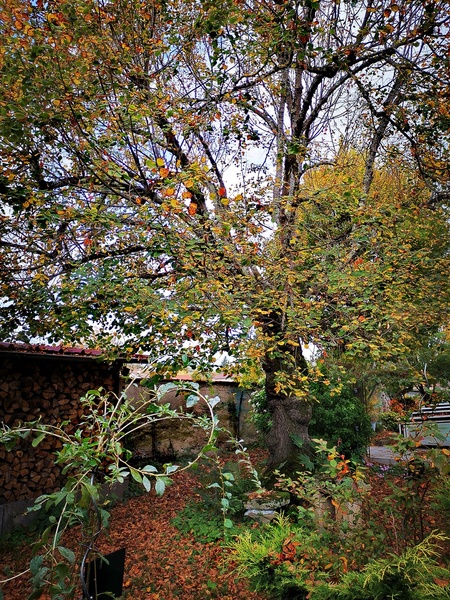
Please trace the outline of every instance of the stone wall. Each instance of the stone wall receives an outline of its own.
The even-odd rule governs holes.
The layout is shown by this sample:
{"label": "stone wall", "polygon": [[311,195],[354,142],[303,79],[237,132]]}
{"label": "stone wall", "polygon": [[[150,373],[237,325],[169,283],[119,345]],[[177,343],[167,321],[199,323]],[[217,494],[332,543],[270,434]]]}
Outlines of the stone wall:
{"label": "stone wall", "polygon": [[[144,456],[159,459],[173,460],[186,455],[191,455],[201,450],[206,440],[206,433],[198,428],[194,428],[190,422],[182,422],[172,420],[153,425],[149,431],[143,431],[132,441],[135,452]],[[239,389],[232,380],[227,382],[200,383],[199,393],[210,398],[217,396],[221,399],[215,407],[214,412],[218,417],[220,427],[229,431],[233,437],[244,438],[247,444],[252,442],[255,437],[255,433],[247,418],[249,409],[248,392]],[[127,389],[127,397],[137,400],[148,397],[148,391],[138,383]],[[183,403],[182,397],[174,390],[164,396],[162,403],[169,403],[172,409],[178,409]],[[204,402],[199,401],[195,408],[196,414],[208,414]],[[230,436],[226,433],[222,433],[219,438],[219,443],[225,444]]]}

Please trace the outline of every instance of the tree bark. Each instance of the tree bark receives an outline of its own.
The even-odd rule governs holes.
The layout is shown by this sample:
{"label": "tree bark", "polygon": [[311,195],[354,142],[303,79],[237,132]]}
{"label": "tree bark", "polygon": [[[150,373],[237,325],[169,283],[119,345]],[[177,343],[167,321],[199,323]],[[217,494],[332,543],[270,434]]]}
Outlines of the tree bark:
{"label": "tree bark", "polygon": [[[269,451],[269,457],[266,469],[267,474],[272,473],[275,469],[279,469],[285,473],[291,474],[302,468],[301,454],[310,454],[310,439],[308,431],[308,427],[312,414],[312,406],[303,399],[295,396],[279,396],[269,401],[269,409],[272,419],[272,426],[266,437],[266,444]],[[302,439],[304,446],[303,451],[293,442],[292,435]]]}
{"label": "tree bark", "polygon": [[[269,478],[275,469],[279,469],[286,473],[292,474],[302,468],[301,454],[310,454],[310,439],[308,431],[308,427],[312,414],[312,407],[308,400],[307,392],[303,395],[301,391],[304,386],[301,379],[308,373],[308,365],[303,355],[301,344],[290,345],[287,338],[286,342],[282,344],[283,351],[278,352],[273,350],[267,352],[263,364],[263,368],[265,372],[265,388],[268,408],[272,421],[272,426],[266,437],[266,443],[269,453],[266,474]],[[270,330],[271,340],[284,341],[285,334],[282,315],[272,313],[268,321]],[[295,387],[300,391],[281,391],[278,379],[280,374],[288,378],[289,384],[296,383]],[[304,445],[302,450],[293,440],[293,436],[302,440]],[[285,348],[292,348],[289,352]]]}

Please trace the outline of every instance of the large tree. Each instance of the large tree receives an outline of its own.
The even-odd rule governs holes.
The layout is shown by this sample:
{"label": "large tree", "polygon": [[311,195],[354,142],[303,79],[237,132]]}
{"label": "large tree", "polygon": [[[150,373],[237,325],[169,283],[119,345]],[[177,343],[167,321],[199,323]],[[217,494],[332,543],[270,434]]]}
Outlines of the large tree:
{"label": "large tree", "polygon": [[237,356],[236,368],[262,364],[273,427],[267,438],[272,467],[291,458],[293,433],[308,439],[308,378],[312,376],[302,350],[309,343],[340,353],[379,357],[401,353],[419,328],[440,322],[448,306],[447,148],[448,3],[444,0],[360,1],[226,0],[219,4],[205,0],[2,0],[0,15],[1,48],[0,131],[2,213],[0,222],[1,328],[3,338],[46,336],[50,340],[80,341],[149,352],[175,368],[188,361],[207,362],[217,350]]}

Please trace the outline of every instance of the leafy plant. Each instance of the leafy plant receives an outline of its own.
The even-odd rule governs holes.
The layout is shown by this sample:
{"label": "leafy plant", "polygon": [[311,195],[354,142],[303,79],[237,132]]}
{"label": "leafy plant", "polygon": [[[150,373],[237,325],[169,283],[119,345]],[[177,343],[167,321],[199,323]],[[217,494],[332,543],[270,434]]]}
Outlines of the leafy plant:
{"label": "leafy plant", "polygon": [[[173,524],[182,535],[193,535],[196,540],[205,543],[210,543],[224,538],[224,525],[222,513],[218,513],[217,508],[208,503],[208,505],[200,501],[191,501],[171,520],[172,526]],[[239,531],[232,522],[232,526],[227,530],[231,536],[235,534]]]}
{"label": "leafy plant", "polygon": [[300,527],[284,517],[278,516],[271,524],[258,531],[246,531],[238,536],[229,546],[239,574],[249,578],[254,590],[269,593],[271,598],[313,600],[413,600],[449,598],[450,571],[439,563],[440,551],[439,545],[447,541],[444,535],[435,532],[419,544],[408,549],[401,556],[391,555],[386,558],[378,558],[364,546],[365,552],[360,552],[363,541],[359,535],[342,538],[327,532]]}
{"label": "leafy plant", "polygon": [[337,446],[340,452],[348,457],[355,456],[362,457],[365,453],[372,434],[370,419],[365,407],[361,401],[353,391],[354,385],[345,380],[345,376],[341,373],[339,377],[340,381],[333,382],[323,377],[318,381],[311,383],[311,394],[315,401],[312,406],[312,416],[309,431],[311,436],[328,440],[331,444]]}
{"label": "leafy plant", "polygon": [[314,600],[442,600],[450,598],[450,570],[440,564],[441,551],[440,546],[449,540],[442,533],[434,532],[417,545],[407,549],[404,553],[398,556],[393,555],[375,560],[370,560],[366,567],[360,572],[349,572],[344,574],[339,582],[335,584],[321,582],[310,586],[308,598]]}
{"label": "leafy plant", "polygon": [[[55,600],[72,598],[76,588],[75,575],[81,570],[83,598],[90,597],[84,577],[84,566],[90,553],[96,553],[95,542],[108,521],[108,500],[102,489],[103,484],[110,486],[117,482],[121,483],[129,476],[148,492],[152,487],[153,478],[155,492],[160,495],[171,482],[170,475],[187,468],[200,459],[201,453],[190,463],[185,466],[165,464],[160,472],[155,465],[148,464],[140,467],[131,464],[131,452],[127,450],[124,443],[127,437],[156,422],[172,419],[181,419],[189,421],[205,430],[206,440],[204,451],[213,450],[216,431],[216,418],[213,413],[214,402],[199,394],[197,384],[181,387],[174,384],[166,384],[156,389],[152,398],[131,403],[123,396],[114,401],[101,390],[91,390],[79,401],[85,412],[74,435],[65,432],[65,422],[55,425],[47,425],[39,421],[25,423],[9,429],[5,424],[0,431],[0,442],[10,449],[18,439],[32,437],[32,445],[36,446],[47,436],[54,436],[63,444],[56,456],[56,462],[64,466],[62,472],[68,479],[61,490],[38,497],[30,511],[57,511],[49,517],[49,524],[34,546],[34,555],[29,568],[33,591],[28,600],[39,597],[46,589]],[[85,541],[83,552],[79,546],[73,549],[64,545],[64,534],[68,528],[80,523]],[[185,396],[186,407],[179,410],[172,410],[169,404],[162,404],[161,399],[169,390],[177,390]],[[189,411],[200,399],[205,403],[208,415],[199,416]]]}
{"label": "leafy plant", "polygon": [[202,507],[215,517],[220,515],[222,519],[222,537],[229,537],[233,532],[233,517],[243,513],[246,494],[251,491],[263,488],[258,473],[251,461],[247,451],[241,441],[230,438],[229,443],[234,446],[236,459],[224,461],[217,450],[209,453],[207,458],[202,462],[199,478],[201,485],[197,491],[202,500]]}
{"label": "leafy plant", "polygon": [[448,477],[441,477],[432,492],[432,506],[439,518],[445,531],[450,535],[450,478]]}
{"label": "leafy plant", "polygon": [[354,528],[357,520],[361,519],[361,508],[363,500],[368,491],[368,487],[364,481],[364,471],[362,466],[350,461],[334,447],[329,447],[327,441],[314,439],[315,449],[315,460],[313,464],[313,472],[307,470],[297,473],[295,478],[278,474],[278,481],[275,486],[289,492],[300,504],[297,517],[301,523],[304,518],[308,522],[310,517],[323,528],[335,530],[337,528],[347,532],[350,525]]}
{"label": "leafy plant", "polygon": [[392,449],[398,456],[395,468],[389,469],[391,476],[386,477],[386,481],[392,492],[379,502],[377,508],[380,512],[380,523],[384,524],[385,530],[390,539],[391,545],[398,553],[423,540],[425,536],[424,519],[433,489],[439,488],[447,477],[450,470],[450,451],[444,447],[424,451],[420,447],[423,437],[430,435],[437,438],[442,437],[433,423],[425,422],[416,428],[414,437],[404,437],[399,434],[393,438],[394,442]]}
{"label": "leafy plant", "polygon": [[398,433],[399,428],[399,424],[404,420],[399,413],[392,411],[380,412],[377,418],[377,428],[383,431],[389,431]]}

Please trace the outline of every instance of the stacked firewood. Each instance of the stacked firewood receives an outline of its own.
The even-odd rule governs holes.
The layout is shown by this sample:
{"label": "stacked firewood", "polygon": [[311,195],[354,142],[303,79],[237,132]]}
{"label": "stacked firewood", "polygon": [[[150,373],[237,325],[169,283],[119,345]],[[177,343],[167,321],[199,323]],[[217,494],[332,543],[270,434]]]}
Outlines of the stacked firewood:
{"label": "stacked firewood", "polygon": [[[113,389],[113,377],[110,367],[105,363],[88,360],[78,362],[51,360],[34,360],[28,357],[27,360],[4,359],[0,361],[0,427],[2,422],[10,427],[40,419],[42,423],[55,425],[67,421],[65,428],[66,433],[73,433],[76,429],[84,410],[80,403],[80,399],[88,390],[100,387],[109,390]],[[55,454],[61,447],[61,442],[57,439],[47,436],[37,447],[33,448],[30,439],[20,440],[12,451],[7,451],[4,446],[0,446],[0,504],[21,500],[29,500],[43,493],[49,493],[60,487],[63,483],[60,466],[54,464]]]}

